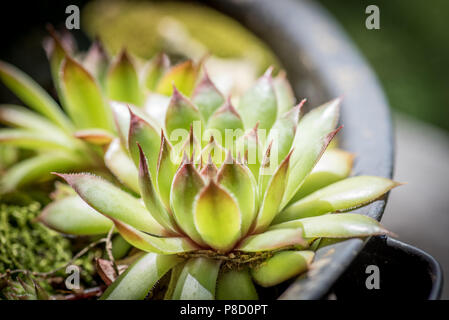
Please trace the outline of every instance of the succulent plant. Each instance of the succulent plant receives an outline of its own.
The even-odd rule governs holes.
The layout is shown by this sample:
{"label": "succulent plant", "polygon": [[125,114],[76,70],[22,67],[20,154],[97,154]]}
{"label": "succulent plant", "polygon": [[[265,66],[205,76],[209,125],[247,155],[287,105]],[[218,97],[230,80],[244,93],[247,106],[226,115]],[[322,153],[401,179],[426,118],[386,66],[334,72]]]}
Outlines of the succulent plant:
{"label": "succulent plant", "polygon": [[112,61],[103,49],[100,41],[95,41],[86,54],[76,52],[74,39],[67,33],[60,35],[50,28],[51,36],[43,42],[50,64],[52,77],[60,105],[41,87],[31,78],[10,64],[0,61],[0,80],[21,100],[31,109],[7,103],[0,105],[0,122],[10,128],[0,128],[0,144],[16,146],[31,151],[33,155],[9,167],[0,177],[0,192],[5,193],[30,184],[51,179],[50,171],[69,172],[86,170],[107,173],[103,158],[104,152],[103,146],[109,143],[116,135],[110,102],[115,101],[130,103],[137,109],[143,109],[150,91],[157,96],[170,95],[172,82],[176,83],[185,94],[189,94],[198,74],[199,66],[187,61],[170,68],[168,58],[162,54],[149,61],[143,62],[139,61],[124,50]]}
{"label": "succulent plant", "polygon": [[336,239],[379,235],[389,233],[377,221],[363,215],[345,212],[373,202],[398,184],[386,178],[367,176],[349,177],[353,158],[350,153],[334,148],[326,150],[330,142],[340,128],[335,129],[338,122],[340,99],[335,99],[301,116],[302,101],[296,107],[291,89],[283,73],[273,79],[269,70],[239,99],[225,99],[206,75],[195,88],[189,86],[187,92],[193,92],[190,99],[174,88],[162,125],[123,105],[116,105],[114,112],[119,137],[112,141],[108,148],[122,149],[120,156],[108,158],[113,172],[133,193],[95,175],[85,173],[59,174],[78,194],[60,199],[45,208],[39,219],[46,225],[62,232],[80,235],[106,233],[113,225],[125,240],[145,253],[112,283],[101,299],[144,299],[164,275],[170,278],[165,299],[254,299],[258,297],[257,286],[268,287],[277,285],[308,270],[321,239]]}

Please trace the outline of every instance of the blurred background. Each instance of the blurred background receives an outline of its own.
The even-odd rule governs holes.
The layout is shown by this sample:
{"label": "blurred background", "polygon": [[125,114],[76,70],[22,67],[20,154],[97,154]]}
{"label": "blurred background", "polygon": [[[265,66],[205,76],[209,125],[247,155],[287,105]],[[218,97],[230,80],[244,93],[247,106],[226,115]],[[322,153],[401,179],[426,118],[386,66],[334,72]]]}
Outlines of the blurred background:
{"label": "blurred background", "polygon": [[[392,192],[382,223],[399,235],[399,239],[425,250],[440,261],[449,279],[449,46],[449,0],[434,0],[430,3],[418,0],[388,0],[378,1],[348,0],[343,1],[327,0],[315,0],[323,5],[342,26],[377,74],[391,105],[396,132],[396,160],[395,179],[408,184]],[[198,59],[208,52],[212,55],[215,72],[235,70],[235,77],[246,81],[259,76],[270,64],[280,68],[280,63],[265,44],[232,20],[210,9],[186,3],[175,3],[164,1],[56,1],[45,0],[26,4],[26,9],[21,2],[8,3],[8,7],[0,10],[1,59],[12,63],[28,73],[47,89],[52,90],[51,78],[44,52],[41,48],[41,41],[46,34],[45,25],[49,22],[57,28],[63,28],[66,16],[65,9],[68,4],[77,4],[81,10],[81,31],[73,31],[81,49],[86,49],[93,38],[99,36],[105,43],[110,54],[115,54],[124,46],[139,57],[148,58],[161,51],[168,51],[173,58],[187,56]],[[365,29],[366,7],[374,3],[380,8],[380,30],[369,30]],[[1,85],[0,90],[1,101],[14,101],[14,97]],[[449,299],[449,285],[445,285],[443,298]]]}

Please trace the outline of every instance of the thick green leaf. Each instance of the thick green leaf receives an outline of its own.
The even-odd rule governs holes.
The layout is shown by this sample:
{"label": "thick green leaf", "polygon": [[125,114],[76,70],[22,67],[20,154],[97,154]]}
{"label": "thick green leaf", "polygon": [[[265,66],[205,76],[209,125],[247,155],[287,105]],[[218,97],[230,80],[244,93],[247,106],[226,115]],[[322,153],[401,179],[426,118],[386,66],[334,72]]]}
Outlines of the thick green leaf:
{"label": "thick green leaf", "polygon": [[140,231],[116,219],[112,219],[117,229],[124,239],[137,248],[143,251],[164,254],[172,254],[186,252],[199,249],[188,238],[182,237],[160,237],[151,235]]}
{"label": "thick green leaf", "polygon": [[70,132],[73,127],[72,123],[65,115],[54,100],[32,79],[21,71],[11,65],[4,62],[0,61],[0,78],[4,84],[28,106],[39,112],[66,131]]}
{"label": "thick green leaf", "polygon": [[35,130],[43,132],[50,132],[56,134],[63,135],[67,134],[63,131],[62,131],[51,122],[44,117],[24,107],[16,105],[10,105],[2,104],[0,107],[0,122],[6,125],[15,127]]}
{"label": "thick green leaf", "polygon": [[289,204],[291,204],[319,189],[323,188],[333,183],[348,177],[351,171],[354,157],[354,155],[348,152],[338,149],[327,149],[323,155],[304,182]]}
{"label": "thick green leaf", "polygon": [[306,178],[320,158],[325,149],[336,133],[334,130],[338,120],[339,112],[340,99],[335,99],[311,111],[303,117],[298,126],[292,147],[293,149],[289,171],[289,178],[282,206],[283,208],[287,204],[300,188]]}
{"label": "thick green leaf", "polygon": [[281,283],[306,271],[314,256],[313,251],[284,251],[275,254],[274,256],[268,259],[261,265],[251,270],[251,273],[255,282],[264,287],[270,287]]}
{"label": "thick green leaf", "polygon": [[112,249],[111,250],[112,255],[115,260],[122,259],[126,256],[132,247],[120,234],[116,234],[113,238],[111,242]]}
{"label": "thick green leaf", "polygon": [[43,42],[43,46],[50,64],[51,73],[53,82],[57,92],[62,104],[65,105],[63,94],[61,92],[61,84],[60,71],[62,63],[67,56],[73,56],[76,48],[76,43],[72,36],[68,31],[60,34],[57,33],[51,25],[47,29],[50,36],[45,38]]}
{"label": "thick green leaf", "polygon": [[220,272],[217,282],[216,292],[216,296],[217,300],[258,300],[258,295],[247,268],[244,268],[240,270],[232,270],[228,269]]}
{"label": "thick green leaf", "polygon": [[225,100],[222,94],[211,81],[207,73],[205,71],[203,78],[194,91],[192,95],[192,102],[197,106],[205,121],[207,122],[210,117],[225,101]]}
{"label": "thick green leaf", "polygon": [[322,237],[329,238],[340,238],[363,237],[374,235],[378,235],[391,234],[378,221],[367,216],[359,214],[347,213],[339,213],[294,220],[274,225],[269,229],[271,230],[302,227],[304,232],[304,238],[313,239]]}
{"label": "thick green leaf", "polygon": [[160,225],[174,234],[178,233],[174,226],[176,225],[171,214],[167,210],[159,197],[156,189],[152,179],[149,172],[147,159],[139,144],[140,159],[139,170],[139,181],[140,191],[141,195],[146,207],[150,213]]}
{"label": "thick green leaf", "polygon": [[144,80],[145,86],[148,90],[153,91],[156,89],[157,84],[160,80],[169,67],[170,65],[169,57],[165,53],[161,53],[156,56],[145,66],[144,73]]}
{"label": "thick green leaf", "polygon": [[61,89],[63,93],[65,102],[64,106],[67,112],[78,128],[99,128],[107,130],[112,130],[112,116],[109,107],[104,99],[100,88],[98,84],[95,80],[84,67],[70,57],[66,57],[61,66],[61,78],[62,82]]}
{"label": "thick green leaf", "polygon": [[202,163],[208,163],[209,159],[211,159],[214,164],[218,167],[221,167],[227,156],[226,151],[220,144],[215,141],[214,136],[211,136],[210,139],[209,143],[205,146],[201,152],[201,159]]}
{"label": "thick green leaf", "polygon": [[206,245],[196,228],[194,222],[194,202],[196,197],[204,185],[204,180],[191,163],[184,163],[177,171],[173,180],[171,191],[171,207],[178,226],[192,239],[197,243],[201,245]]}
{"label": "thick green leaf", "polygon": [[50,132],[44,132],[46,131],[39,132],[32,130],[13,128],[15,129],[0,129],[0,144],[12,145],[24,148],[37,150],[46,149],[55,149],[72,151],[72,150],[77,148],[76,140],[69,137],[63,134],[57,134]]}
{"label": "thick green leaf", "polygon": [[48,180],[53,178],[50,172],[55,171],[63,172],[79,170],[85,167],[88,163],[71,154],[59,153],[46,153],[22,161],[10,167],[6,173],[0,178],[0,193],[4,192],[8,192],[26,185],[42,181]]}
{"label": "thick green leaf", "polygon": [[275,157],[271,162],[280,163],[287,155],[291,149],[299,119],[300,112],[302,105],[306,102],[304,100],[294,108],[280,116],[276,121],[271,129],[267,138],[267,143],[273,143],[271,155],[272,158]]}
{"label": "thick green leaf", "polygon": [[157,167],[157,184],[159,193],[162,201],[167,209],[170,209],[170,198],[171,186],[178,166],[177,166],[172,157],[173,148],[167,140],[163,131],[161,133],[161,146],[159,152]]}
{"label": "thick green leaf", "polygon": [[205,181],[209,182],[210,180],[214,180],[217,178],[218,170],[217,166],[213,163],[212,158],[210,157],[206,165],[204,165],[200,172],[202,176],[203,178],[204,176]]}
{"label": "thick green leaf", "polygon": [[[224,105],[215,111],[215,112],[210,118],[207,127],[206,134],[207,135],[207,131],[211,132],[215,139],[221,141],[220,145],[223,145],[226,149],[231,150],[234,145],[235,140],[244,133],[243,129],[243,123],[240,116],[232,105],[229,98]],[[219,132],[220,136],[216,137]]]}
{"label": "thick green leaf", "polygon": [[127,153],[123,148],[119,139],[115,138],[108,147],[104,156],[104,161],[106,166],[114,175],[119,181],[135,192],[139,194],[138,172],[132,160]]}
{"label": "thick green leaf", "polygon": [[73,196],[69,196],[53,202],[46,206],[38,218],[38,220],[54,230],[67,234],[80,235],[94,235],[107,233],[113,225],[112,221],[93,209],[84,201],[79,196],[75,195]]}
{"label": "thick green leaf", "polygon": [[273,79],[273,84],[275,91],[277,100],[278,112],[278,116],[283,114],[291,109],[294,105],[296,100],[292,89],[290,84],[287,79],[286,74],[283,70]]}
{"label": "thick green leaf", "polygon": [[174,89],[173,94],[166,113],[165,126],[168,137],[170,141],[175,142],[179,136],[186,137],[191,127],[193,128],[195,137],[201,137],[203,122],[201,115],[197,108],[175,88]]}
{"label": "thick green leaf", "polygon": [[182,146],[179,152],[180,155],[184,156],[184,155],[192,162],[196,162],[197,158],[197,155],[201,153],[201,146],[194,132],[193,126],[191,126],[190,129],[189,133]]}
{"label": "thick green leaf", "polygon": [[130,124],[130,112],[129,110],[133,108],[122,103],[113,101],[110,101],[111,110],[113,115],[114,120],[116,129],[122,145],[128,148],[128,139]]}
{"label": "thick green leaf", "polygon": [[147,253],[136,261],[108,287],[100,299],[103,300],[143,300],[155,284],[161,278],[171,269],[184,260],[174,255],[160,255],[153,253]]}
{"label": "thick green leaf", "polygon": [[101,42],[97,39],[95,39],[85,56],[82,63],[84,67],[88,72],[94,76],[103,88],[106,86],[106,77],[109,64],[109,58]]}
{"label": "thick green leaf", "polygon": [[242,117],[245,129],[253,128],[258,122],[261,130],[270,130],[277,117],[277,105],[276,96],[272,82],[271,73],[271,69],[269,69],[265,75],[258,79],[258,80],[240,99],[238,110],[241,117]]}
{"label": "thick green leaf", "polygon": [[307,242],[302,237],[303,232],[302,228],[298,227],[298,228],[270,230],[260,234],[254,235],[249,236],[240,243],[236,249],[237,250],[245,252],[253,252],[270,251],[286,247],[295,246],[307,246]]}
{"label": "thick green leaf", "polygon": [[85,201],[93,208],[109,218],[117,219],[145,232],[158,235],[164,235],[167,233],[165,229],[157,223],[141,202],[137,199],[108,182],[96,176],[88,174],[57,174],[62,178],[68,182],[72,187],[81,197]]}
{"label": "thick green leaf", "polygon": [[130,103],[137,106],[142,106],[144,98],[140,85],[138,75],[130,56],[125,50],[122,50],[111,66],[108,73],[106,85],[108,97],[113,100]]}
{"label": "thick green leaf", "polygon": [[194,220],[196,228],[204,241],[210,246],[218,251],[225,252],[229,251],[237,242],[241,235],[241,215],[238,205],[231,195],[227,191],[211,180],[207,186],[201,191],[194,205]]}
{"label": "thick green leaf", "polygon": [[145,113],[156,120],[160,124],[165,124],[166,112],[170,103],[171,97],[170,97],[152,92],[149,92],[146,97],[145,104],[143,109]]}
{"label": "thick green leaf", "polygon": [[261,232],[267,228],[273,220],[276,215],[278,214],[282,199],[284,194],[285,186],[288,180],[288,170],[292,152],[288,154],[271,178],[265,193],[263,196],[262,204],[257,217],[254,232]]}
{"label": "thick green leaf", "polygon": [[95,129],[85,129],[77,131],[74,134],[75,137],[82,140],[92,144],[99,145],[101,146],[110,144],[114,138],[114,136],[108,131],[101,129],[97,129],[93,128]]}
{"label": "thick green leaf", "polygon": [[275,222],[278,223],[290,220],[298,219],[306,217],[322,215],[326,213],[351,210],[369,203],[375,200],[393,188],[399,185],[397,182],[385,178],[369,176],[358,176],[345,179],[318,190],[304,198],[294,203],[288,207],[276,217]]}
{"label": "thick green leaf", "polygon": [[161,138],[157,130],[149,123],[137,115],[129,108],[130,116],[130,124],[128,138],[128,149],[137,168],[140,160],[138,144],[139,144],[148,160],[148,164],[152,180],[157,176],[157,164],[158,160],[157,157],[160,147]]}
{"label": "thick green leaf", "polygon": [[233,195],[237,202],[240,210],[242,223],[241,226],[242,235],[246,235],[254,220],[256,213],[257,198],[256,189],[256,184],[248,168],[238,163],[231,157],[229,161],[225,161],[218,173],[217,178],[218,183],[228,190]]}
{"label": "thick green leaf", "polygon": [[191,94],[196,83],[198,75],[199,67],[195,65],[191,60],[189,60],[182,63],[176,65],[172,67],[163,75],[158,84],[156,88],[156,92],[162,94],[169,96],[174,94],[173,83],[179,91],[188,96]]}
{"label": "thick green leaf", "polygon": [[257,124],[253,129],[249,131],[244,135],[237,139],[236,144],[235,157],[238,159],[244,158],[243,159],[244,164],[249,168],[253,175],[256,181],[258,180],[259,172],[262,159],[262,148],[260,140],[259,142],[258,129]]}
{"label": "thick green leaf", "polygon": [[172,297],[173,300],[213,300],[215,297],[216,284],[221,261],[204,258],[195,258],[187,261],[179,277],[174,291]]}

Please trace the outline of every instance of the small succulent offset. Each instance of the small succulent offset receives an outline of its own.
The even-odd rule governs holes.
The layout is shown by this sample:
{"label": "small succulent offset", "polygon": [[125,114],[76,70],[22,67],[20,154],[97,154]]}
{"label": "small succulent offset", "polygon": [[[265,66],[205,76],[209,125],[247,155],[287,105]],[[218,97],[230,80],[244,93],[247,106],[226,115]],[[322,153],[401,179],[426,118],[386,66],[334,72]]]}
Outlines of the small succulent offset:
{"label": "small succulent offset", "polygon": [[191,87],[187,97],[175,87],[161,125],[132,108],[121,105],[113,109],[119,137],[109,143],[123,150],[120,157],[109,159],[114,164],[112,172],[133,192],[128,192],[119,186],[95,175],[83,173],[59,174],[79,194],[63,198],[46,207],[39,219],[46,225],[62,232],[76,234],[105,234],[113,226],[125,240],[144,253],[107,288],[101,299],[144,299],[161,278],[170,272],[170,280],[165,292],[165,299],[258,299],[257,286],[267,287],[274,286],[306,272],[322,239],[364,237],[389,233],[378,222],[364,215],[345,212],[374,201],[397,185],[394,181],[379,177],[365,176],[349,177],[353,158],[351,154],[335,148],[326,149],[337,132],[340,99],[335,99],[301,116],[303,101],[295,106],[291,89],[284,75],[273,78],[270,69],[239,99],[225,99],[206,75],[195,88]]}
{"label": "small succulent offset", "polygon": [[21,100],[32,110],[16,105],[0,104],[0,123],[10,128],[0,128],[0,144],[9,145],[31,151],[32,156],[10,166],[0,177],[0,194],[9,192],[28,185],[54,178],[49,172],[95,171],[104,175],[108,173],[104,160],[104,147],[116,136],[114,121],[110,105],[110,101],[127,102],[143,110],[150,92],[162,95],[170,95],[172,82],[176,83],[184,93],[189,93],[197,76],[198,66],[189,61],[170,67],[166,55],[160,55],[149,61],[141,61],[123,50],[112,62],[99,41],[95,41],[86,54],[77,52],[74,40],[69,33],[58,35],[54,30],[49,29],[51,36],[43,42],[50,63],[52,78],[62,109],[52,97],[31,78],[10,64],[0,61],[0,80]]}

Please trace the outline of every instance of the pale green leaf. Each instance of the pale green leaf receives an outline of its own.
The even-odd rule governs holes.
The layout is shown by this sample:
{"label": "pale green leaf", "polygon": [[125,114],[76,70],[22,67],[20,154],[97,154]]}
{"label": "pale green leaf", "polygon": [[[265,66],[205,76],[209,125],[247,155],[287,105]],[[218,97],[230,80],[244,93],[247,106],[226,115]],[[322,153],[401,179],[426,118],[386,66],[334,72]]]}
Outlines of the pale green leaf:
{"label": "pale green leaf", "polygon": [[170,63],[169,58],[166,54],[161,53],[156,56],[145,66],[144,71],[144,79],[145,87],[151,91],[155,91],[157,84],[165,73],[169,67]]}
{"label": "pale green leaf", "polygon": [[24,148],[37,150],[46,149],[55,149],[72,151],[72,150],[77,148],[76,140],[69,137],[63,134],[59,135],[51,132],[47,132],[43,131],[39,132],[33,130],[13,128],[15,129],[0,129],[0,144],[12,145]]}
{"label": "pale green leaf", "polygon": [[140,87],[138,75],[134,64],[126,50],[122,50],[110,67],[107,77],[106,84],[106,88],[109,99],[129,103],[138,106],[142,106],[144,98],[143,92]]}
{"label": "pale green leaf", "polygon": [[191,163],[184,163],[177,171],[173,180],[171,191],[171,206],[176,221],[178,225],[187,235],[197,243],[201,245],[206,245],[196,228],[194,222],[194,202],[196,197],[204,185],[204,180]]}
{"label": "pale green leaf", "polygon": [[98,129],[95,128],[91,129],[86,129],[80,130],[75,132],[74,135],[77,139],[80,139],[89,143],[101,146],[107,145],[111,143],[114,138],[114,136],[108,131],[102,129]]}
{"label": "pale green leaf", "polygon": [[339,112],[340,99],[335,99],[311,111],[303,117],[298,126],[292,146],[293,150],[289,171],[289,178],[282,206],[283,208],[287,204],[300,188],[306,178],[320,158],[325,149],[336,133],[334,130],[338,120]]}
{"label": "pale green leaf", "polygon": [[204,73],[203,79],[201,81],[197,86],[194,91],[192,95],[192,102],[197,106],[203,117],[206,123],[210,117],[225,101],[224,97],[221,93],[212,82],[209,77],[207,73]]}
{"label": "pale green leaf", "polygon": [[57,174],[61,177],[66,180],[79,195],[85,201],[93,208],[109,218],[117,219],[138,229],[152,234],[163,235],[167,233],[165,229],[157,223],[157,222],[146,209],[142,203],[136,198],[108,182],[96,176],[88,174]]}
{"label": "pale green leaf", "polygon": [[224,163],[218,172],[217,179],[218,183],[226,189],[233,195],[237,202],[240,210],[242,223],[241,227],[242,235],[246,235],[254,220],[257,210],[257,203],[256,184],[248,168],[238,163],[237,163],[232,157]]}
{"label": "pale green leaf", "polygon": [[128,242],[135,247],[143,251],[164,254],[172,254],[186,252],[199,249],[198,247],[190,241],[190,239],[183,237],[164,237],[154,236],[140,231],[116,219],[112,219],[118,231],[123,237]]}
{"label": "pale green leaf", "polygon": [[258,80],[240,99],[238,109],[240,115],[243,120],[245,129],[253,128],[258,123],[261,130],[270,130],[277,117],[277,105],[276,96],[272,82],[271,73],[271,69],[269,69],[265,75],[258,79]]}
{"label": "pale green leaf", "polygon": [[148,164],[152,179],[154,179],[157,175],[157,163],[158,161],[157,156],[159,152],[161,139],[158,131],[148,122],[137,115],[129,108],[130,116],[130,125],[128,139],[128,149],[137,168],[140,160],[138,144],[139,144],[148,160]]}
{"label": "pale green leaf", "polygon": [[177,87],[179,91],[188,96],[191,94],[195,86],[198,76],[199,66],[194,65],[194,63],[190,60],[188,60],[172,67],[163,75],[158,84],[156,88],[156,92],[162,94],[169,96],[174,93],[173,84]]}
{"label": "pale green leaf", "polygon": [[4,62],[0,61],[0,78],[7,87],[28,106],[45,116],[64,130],[70,132],[73,127],[72,123],[65,115],[55,101],[51,98],[49,94],[42,89],[35,81],[21,71],[11,65]]}
{"label": "pale green leaf", "polygon": [[[219,140],[219,143],[227,149],[231,149],[233,147],[234,143],[237,138],[244,133],[243,123],[238,113],[232,105],[230,99],[228,99],[223,106],[216,110],[209,119],[206,130],[206,136],[213,135],[215,140]],[[207,132],[212,132],[209,135]],[[217,136],[219,133],[219,137]]]}
{"label": "pale green leaf", "polygon": [[43,132],[49,132],[61,135],[65,135],[66,133],[56,126],[50,121],[44,117],[24,107],[18,106],[19,105],[2,104],[0,107],[0,123],[2,123],[9,126],[27,129],[30,129]]}
{"label": "pale green leaf", "polygon": [[109,58],[101,42],[96,38],[91,45],[84,58],[82,62],[84,67],[88,72],[94,76],[103,88],[106,86],[106,78],[107,72],[109,65]]}
{"label": "pale green leaf", "polygon": [[258,295],[247,268],[243,268],[239,270],[226,269],[221,271],[218,277],[216,291],[216,296],[217,300],[258,300]]}
{"label": "pale green leaf", "polygon": [[107,130],[112,130],[112,115],[108,106],[102,94],[101,89],[96,81],[83,66],[70,57],[66,57],[61,66],[61,89],[64,96],[64,106],[67,112],[78,128],[99,128]]}
{"label": "pale green leaf", "polygon": [[93,209],[84,201],[79,196],[75,195],[73,196],[69,196],[53,202],[46,206],[38,218],[38,220],[47,226],[61,233],[76,235],[90,235],[105,234],[110,230],[113,225],[112,221]]}
{"label": "pale green leaf", "polygon": [[365,215],[350,213],[340,213],[338,214],[331,214],[294,220],[289,221],[271,226],[270,230],[302,227],[304,232],[304,238],[311,239],[319,238],[323,237],[328,238],[340,238],[363,237],[374,235],[380,235],[391,234],[378,221]]}
{"label": "pale green leaf", "polygon": [[254,232],[260,232],[266,229],[270,224],[278,213],[280,208],[281,203],[284,193],[285,187],[288,181],[288,170],[292,153],[288,154],[271,178],[262,199],[261,207],[257,216],[256,223],[254,228]]}
{"label": "pale green leaf", "polygon": [[212,180],[211,180],[207,186],[200,192],[194,205],[194,220],[196,228],[204,241],[213,248],[218,251],[225,252],[229,251],[237,242],[241,235],[241,216],[239,208],[236,202],[230,194]]}
{"label": "pale green leaf", "polygon": [[351,210],[369,203],[377,199],[393,188],[400,184],[392,180],[384,178],[371,176],[358,176],[345,179],[334,183],[328,186],[318,190],[294,203],[288,207],[275,218],[275,223],[307,217],[321,215],[326,213]]}
{"label": "pale green leaf", "polygon": [[296,100],[292,89],[290,84],[287,79],[286,74],[283,70],[273,79],[273,84],[276,95],[277,100],[278,112],[278,116],[279,116],[290,110],[294,105]]}
{"label": "pale green leaf", "polygon": [[139,194],[138,172],[135,165],[130,157],[124,149],[119,139],[115,138],[108,147],[104,156],[104,161],[106,166],[114,175],[118,180],[129,188],[133,191]]}
{"label": "pale green leaf", "polygon": [[171,186],[178,166],[177,165],[172,158],[173,154],[172,155],[173,149],[169,142],[166,138],[163,131],[161,134],[161,146],[159,151],[157,169],[157,184],[159,193],[162,200],[166,208],[169,209],[170,207],[170,196]]}
{"label": "pale green leaf", "polygon": [[194,135],[197,137],[201,137],[201,133],[203,126],[203,122],[202,117],[198,109],[184,96],[175,88],[169,105],[166,113],[165,124],[168,139],[174,143],[179,136],[187,136],[186,132],[189,132],[191,127],[194,129]]}
{"label": "pale green leaf", "polygon": [[178,264],[184,260],[174,255],[160,255],[153,253],[147,253],[136,261],[110,285],[100,298],[102,300],[143,300],[159,279],[163,277],[167,272]]}
{"label": "pale green leaf", "polygon": [[301,227],[296,228],[286,229],[278,229],[267,231],[263,233],[249,236],[242,240],[242,241],[235,250],[246,252],[255,252],[270,251],[275,250],[286,247],[295,246],[307,246],[307,242],[302,238],[303,231]]}
{"label": "pale green leaf", "polygon": [[349,176],[353,165],[354,155],[348,152],[338,149],[333,148],[331,149],[328,148],[323,155],[304,182],[303,184],[295,195],[291,200],[289,204],[291,204],[319,189],[323,188],[333,183],[341,180]]}
{"label": "pale green leaf", "polygon": [[158,194],[154,184],[152,180],[156,181],[156,179],[152,179],[149,172],[147,159],[139,144],[140,161],[139,166],[139,181],[140,191],[141,195],[146,207],[150,213],[160,225],[174,234],[178,233],[174,225],[176,225],[171,215],[164,206]]}
{"label": "pale green leaf", "polygon": [[221,262],[220,260],[216,260],[204,258],[195,258],[187,261],[179,277],[174,291],[172,297],[173,300],[213,300],[215,296],[216,283]]}
{"label": "pale green leaf", "polygon": [[274,254],[274,256],[270,258],[258,267],[251,270],[251,273],[255,282],[264,287],[270,287],[281,283],[306,271],[308,268],[314,256],[313,251],[285,251]]}
{"label": "pale green leaf", "polygon": [[55,171],[63,172],[79,170],[86,167],[88,163],[69,153],[46,153],[21,161],[9,168],[7,172],[0,178],[0,192],[7,192],[33,183],[45,181],[55,178],[49,173]]}

